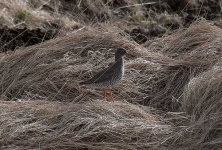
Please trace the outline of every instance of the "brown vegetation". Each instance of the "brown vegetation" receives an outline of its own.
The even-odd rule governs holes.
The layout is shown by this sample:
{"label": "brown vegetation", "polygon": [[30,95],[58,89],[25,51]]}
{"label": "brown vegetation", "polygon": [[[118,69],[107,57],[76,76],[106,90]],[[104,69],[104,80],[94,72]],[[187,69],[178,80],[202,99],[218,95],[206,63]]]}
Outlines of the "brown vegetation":
{"label": "brown vegetation", "polygon": [[[71,35],[46,42],[42,44],[16,51],[8,57],[3,58],[0,63],[1,67],[0,72],[2,75],[0,86],[5,88],[0,92],[3,99],[9,99],[20,98],[23,96],[28,95],[32,98],[42,99],[46,98],[50,100],[81,101],[83,96],[81,91],[83,91],[78,85],[78,81],[82,80],[84,76],[89,76],[91,72],[91,68],[96,66],[94,65],[100,65],[96,68],[106,67],[107,64],[112,61],[112,56],[108,56],[104,57],[104,52],[108,51],[111,48],[120,47],[124,47],[133,51],[133,45],[114,33],[113,34],[86,30],[85,32],[77,32]],[[101,64],[98,60],[101,61],[107,59],[106,64]],[[88,97],[84,97],[84,99],[89,99]],[[123,91],[127,91],[126,87]]]}
{"label": "brown vegetation", "polygon": [[[191,78],[196,76],[209,68],[219,61],[220,61],[221,57],[222,30],[219,28],[203,21],[201,21],[190,26],[187,30],[180,32],[174,34],[170,36],[164,38],[158,39],[151,44],[147,46],[147,49],[154,52],[162,53],[165,57],[169,57],[171,61],[163,62],[162,63],[163,68],[155,73],[153,71],[154,77],[150,80],[146,81],[145,85],[149,86],[151,90],[147,91],[148,96],[145,100],[145,103],[149,102],[149,105],[156,105],[162,107],[172,107],[172,98],[176,101],[180,98],[184,88],[187,84]],[[173,106],[177,108],[169,108],[173,111],[179,107],[173,105]]]}
{"label": "brown vegetation", "polygon": [[[200,21],[195,23],[181,33],[176,33],[156,40],[148,45],[144,44],[146,48],[138,46],[119,34],[117,29],[115,33],[105,29],[87,29],[37,45],[18,50],[9,55],[2,55],[0,63],[1,85],[1,100],[17,100],[13,102],[1,102],[1,139],[0,144],[2,148],[33,149],[37,148],[46,149],[54,148],[59,149],[143,149],[151,148],[156,149],[189,148],[197,149],[220,148],[221,118],[220,96],[221,70],[220,57],[221,29],[204,21]],[[79,86],[78,82],[90,77],[95,72],[91,69],[101,69],[113,62],[113,54],[116,47],[124,47],[129,52],[126,56],[126,74],[122,83],[113,89],[117,102],[102,102],[101,90],[93,90]],[[137,103],[152,106],[152,108],[140,105]]]}
{"label": "brown vegetation", "polygon": [[[1,43],[7,43],[8,47],[1,50],[13,50],[19,47],[33,45],[41,42],[41,39],[48,40],[46,35],[52,32],[54,36],[48,36],[49,39],[61,34],[65,34],[85,26],[95,26],[107,24],[117,26],[126,32],[134,40],[138,43],[142,44],[155,38],[156,37],[160,37],[165,33],[173,33],[171,32],[185,26],[187,27],[197,19],[201,17],[214,20],[220,27],[220,22],[215,21],[220,19],[221,15],[220,14],[221,9],[219,4],[219,0],[201,1],[196,0],[174,1],[170,0],[162,1],[155,1],[151,2],[134,0],[80,0],[73,1],[65,0],[40,0],[42,1],[29,0],[25,1],[21,0],[4,0],[0,2],[0,27],[7,26],[7,30],[3,27],[1,34],[5,35],[10,35],[11,38],[7,39],[1,37],[0,39]],[[43,36],[38,36],[39,40],[32,40],[38,35],[42,35],[43,32]],[[21,30],[26,30],[20,35],[20,30]],[[29,40],[24,37],[30,37]],[[33,36],[29,34],[33,32]],[[16,42],[8,42],[12,40]]]}
{"label": "brown vegetation", "polygon": [[[0,53],[0,149],[46,149],[63,149],[67,150],[76,149],[130,149],[221,149],[222,125],[221,91],[222,65],[221,59],[222,45],[222,29],[216,26],[212,22],[198,18],[203,17],[207,19],[218,19],[221,9],[218,0],[202,1],[196,0],[174,1],[170,0],[153,2],[126,0],[77,0],[72,3],[68,0],[47,0],[36,1],[35,0],[0,1],[0,25],[5,26],[1,30],[1,51],[16,50],[9,53]],[[99,70],[113,63],[115,49],[120,47],[125,48],[127,52],[125,59],[125,73],[123,81],[113,88],[115,102],[107,102],[102,100],[102,93],[100,89],[92,89],[79,85],[78,83],[89,78]],[[38,38],[33,40],[32,36]]]}
{"label": "brown vegetation", "polygon": [[207,71],[189,81],[189,82],[185,89],[181,98],[182,111],[185,111],[189,116],[190,114],[190,119],[188,123],[189,128],[186,130],[182,130],[178,139],[178,136],[175,144],[178,145],[178,143],[182,147],[186,149],[190,149],[190,147],[195,147],[199,149],[217,149],[221,148],[222,143],[220,139],[221,139],[222,128],[221,127],[222,116],[221,93],[221,80],[222,76],[221,71],[221,62]]}
{"label": "brown vegetation", "polygon": [[[2,127],[0,144],[2,149],[34,149],[38,148],[43,149],[121,149],[135,149],[140,147],[141,149],[157,147],[158,148],[168,137],[172,132],[170,125],[166,125],[157,115],[152,114],[152,109],[134,105],[132,104],[119,102],[111,103],[96,100],[82,104],[78,104],[72,103],[68,105],[56,102],[38,101],[14,102],[2,102],[0,106],[1,110],[0,128]],[[11,109],[13,106],[13,112]]]}

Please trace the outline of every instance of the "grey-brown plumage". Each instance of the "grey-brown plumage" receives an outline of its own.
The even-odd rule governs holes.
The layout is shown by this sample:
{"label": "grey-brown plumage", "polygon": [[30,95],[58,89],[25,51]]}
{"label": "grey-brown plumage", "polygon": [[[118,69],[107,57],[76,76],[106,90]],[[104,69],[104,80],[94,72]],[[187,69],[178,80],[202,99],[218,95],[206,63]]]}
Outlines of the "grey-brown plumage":
{"label": "grey-brown plumage", "polygon": [[[109,67],[102,70],[95,75],[95,76],[88,80],[83,82],[80,82],[81,86],[83,84],[92,87],[100,88],[104,88],[104,98],[106,98],[106,88],[111,88],[115,84],[116,84],[121,81],[122,78],[124,74],[124,64],[123,57],[126,53],[126,50],[122,48],[118,48],[116,52],[115,53],[115,63]],[[110,94],[112,100],[112,94],[110,89]]]}

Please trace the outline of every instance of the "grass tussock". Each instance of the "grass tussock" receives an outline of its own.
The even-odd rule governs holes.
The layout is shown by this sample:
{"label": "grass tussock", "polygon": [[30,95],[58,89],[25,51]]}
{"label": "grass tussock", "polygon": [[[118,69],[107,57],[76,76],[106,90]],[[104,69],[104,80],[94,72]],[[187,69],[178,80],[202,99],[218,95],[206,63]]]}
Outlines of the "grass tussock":
{"label": "grass tussock", "polygon": [[219,28],[203,21],[198,21],[185,30],[166,37],[155,41],[147,47],[150,51],[155,52],[161,53],[166,57],[168,57],[168,61],[161,63],[162,69],[156,72],[152,72],[153,76],[150,80],[147,80],[145,84],[150,88],[148,95],[144,102],[158,107],[164,107],[169,110],[177,110],[179,104],[177,102],[184,90],[184,88],[188,83],[190,79],[202,73],[215,64],[220,61],[221,57],[222,30]]}
{"label": "grass tussock", "polygon": [[39,28],[44,29],[63,29],[67,31],[72,30],[78,28],[84,24],[88,24],[88,25],[100,23],[105,22],[112,22],[122,18],[124,18],[127,20],[133,16],[137,16],[138,17],[137,13],[141,11],[142,7],[126,7],[132,5],[136,2],[131,0],[129,1],[123,1],[125,0],[117,1],[113,0],[109,1],[103,0],[97,0],[95,1],[91,0],[87,0],[83,1],[79,0],[70,2],[69,1],[49,0],[36,1],[30,0],[25,1],[21,0],[4,0],[0,2],[1,13],[0,16],[0,21],[1,25],[13,27],[27,27],[31,29]]}
{"label": "grass tussock", "polygon": [[0,2],[0,9],[2,10],[0,14],[0,24],[3,26],[7,26],[11,28],[22,28],[26,27],[30,29],[50,29],[54,28],[58,29],[62,29],[60,28],[66,29],[77,28],[81,26],[80,23],[75,22],[74,20],[70,19],[64,15],[62,16],[59,14],[55,12],[51,13],[48,11],[42,9],[43,6],[46,2],[45,3],[41,2],[38,3],[42,5],[34,5],[37,7],[33,7],[33,5],[30,5],[27,1],[19,0],[4,0]]}
{"label": "grass tussock", "polygon": [[[111,48],[122,47],[129,49],[132,57],[136,54],[132,52],[135,47],[134,45],[114,33],[112,34],[101,31],[102,32],[90,31],[89,30],[84,32],[77,32],[71,35],[46,42],[42,44],[16,51],[16,52],[7,57],[2,58],[0,63],[2,67],[0,72],[2,76],[0,86],[2,87],[1,94],[2,99],[15,99],[20,98],[26,95],[30,98],[57,100],[73,101],[79,101],[84,99],[88,99],[90,98],[85,96],[88,92],[83,94],[84,88],[79,87],[78,82],[91,76],[96,71],[92,71],[93,68],[100,69],[105,67],[113,61],[113,53],[116,51]],[[97,97],[93,91],[88,91],[93,93],[89,94]],[[127,89],[125,85],[122,87],[126,90],[122,90],[126,92]],[[106,59],[106,64],[100,63],[103,61],[104,63]],[[136,95],[136,92],[131,93]]]}
{"label": "grass tussock", "polygon": [[221,85],[222,87],[221,78],[222,78],[221,63],[219,63],[207,71],[189,81],[188,85],[186,87],[180,100],[182,104],[181,110],[186,112],[189,116],[188,124],[185,130],[181,130],[178,137],[175,138],[174,146],[181,145],[181,147],[189,149],[191,147],[195,149],[220,149],[222,145],[221,139],[222,133],[221,123],[222,121],[221,93]]}
{"label": "grass tussock", "polygon": [[[1,141],[0,139],[1,148],[8,149],[12,148],[17,149],[33,149],[37,148],[44,149],[104,149],[126,149],[130,150],[139,148],[142,149],[160,147],[171,133],[171,126],[166,124],[155,114],[153,114],[149,108],[142,107],[127,103],[117,102],[113,103],[97,101],[98,100],[81,104],[72,104],[67,105],[56,102],[38,101],[16,102],[1,102],[0,108],[1,108],[0,118],[1,126]],[[13,112],[11,109],[13,106]]]}

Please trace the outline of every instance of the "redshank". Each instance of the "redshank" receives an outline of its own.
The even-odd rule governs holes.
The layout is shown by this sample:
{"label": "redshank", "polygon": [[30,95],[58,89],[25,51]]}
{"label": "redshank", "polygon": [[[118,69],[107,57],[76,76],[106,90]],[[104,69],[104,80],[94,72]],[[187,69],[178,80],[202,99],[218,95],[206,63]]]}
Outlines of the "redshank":
{"label": "redshank", "polygon": [[113,97],[112,90],[111,91],[112,86],[118,83],[122,80],[124,73],[124,62],[123,57],[126,53],[126,50],[122,48],[118,48],[116,52],[115,53],[115,63],[110,66],[102,70],[95,75],[95,76],[88,80],[83,82],[80,82],[80,85],[86,85],[95,88],[103,88],[103,97],[105,101],[106,99],[106,94],[108,93],[105,91],[109,89],[110,98],[113,102],[114,101]]}

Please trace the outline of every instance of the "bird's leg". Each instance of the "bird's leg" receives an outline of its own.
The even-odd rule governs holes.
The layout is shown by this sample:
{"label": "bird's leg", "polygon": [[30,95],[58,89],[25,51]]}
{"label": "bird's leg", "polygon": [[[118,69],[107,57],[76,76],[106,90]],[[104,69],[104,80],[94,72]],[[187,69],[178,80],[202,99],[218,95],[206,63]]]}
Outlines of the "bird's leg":
{"label": "bird's leg", "polygon": [[114,103],[114,101],[111,89],[110,90],[110,95],[111,101],[113,101]]}
{"label": "bird's leg", "polygon": [[103,98],[105,102],[106,100],[106,89],[103,90],[103,95],[104,97]]}

